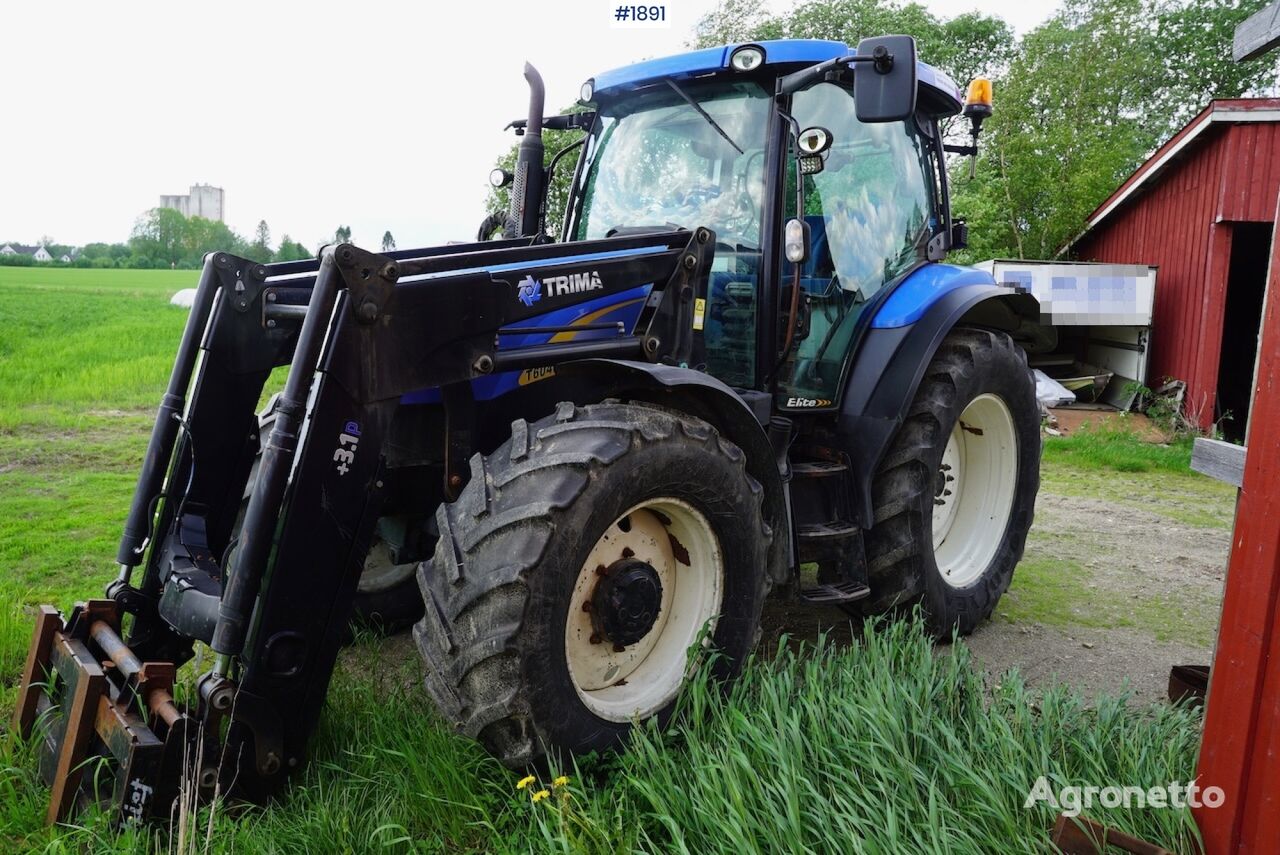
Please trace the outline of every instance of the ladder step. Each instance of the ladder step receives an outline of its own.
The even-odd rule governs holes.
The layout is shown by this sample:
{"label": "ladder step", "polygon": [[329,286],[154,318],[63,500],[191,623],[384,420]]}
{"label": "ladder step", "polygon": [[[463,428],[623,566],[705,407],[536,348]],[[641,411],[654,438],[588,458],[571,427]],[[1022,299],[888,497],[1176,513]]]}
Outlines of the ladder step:
{"label": "ladder step", "polygon": [[867,585],[855,582],[842,582],[833,584],[825,584],[799,590],[799,595],[802,600],[810,604],[821,605],[841,605],[850,603],[866,598],[871,592]]}
{"label": "ladder step", "polygon": [[808,461],[792,462],[793,477],[814,478],[838,476],[848,472],[848,468],[844,463],[824,461],[806,460]]}
{"label": "ladder step", "polygon": [[861,529],[853,523],[841,521],[833,521],[835,522],[802,524],[797,526],[797,536],[802,541],[822,541],[830,539],[838,539],[859,534]]}

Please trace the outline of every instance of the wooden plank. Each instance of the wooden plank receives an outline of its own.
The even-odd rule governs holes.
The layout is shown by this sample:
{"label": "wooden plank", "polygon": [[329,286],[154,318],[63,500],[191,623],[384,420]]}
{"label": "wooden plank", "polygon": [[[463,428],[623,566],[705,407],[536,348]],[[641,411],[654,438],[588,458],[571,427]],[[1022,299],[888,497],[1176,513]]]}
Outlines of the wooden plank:
{"label": "wooden plank", "polygon": [[1245,447],[1218,440],[1197,438],[1194,443],[1190,466],[1193,470],[1240,488],[1243,484],[1246,451]]}
{"label": "wooden plank", "polygon": [[1199,787],[1221,786],[1226,797],[1222,807],[1193,809],[1209,855],[1238,851],[1273,852],[1275,840],[1265,835],[1277,831],[1277,818],[1256,813],[1275,803],[1279,782],[1257,766],[1275,762],[1266,752],[1276,745],[1276,728],[1280,726],[1279,662],[1274,657],[1280,645],[1278,602],[1280,595],[1280,462],[1280,286],[1280,242],[1273,240],[1248,437],[1243,483],[1239,497],[1218,640],[1215,651],[1197,772]]}
{"label": "wooden plank", "polygon": [[1256,13],[1239,25],[1235,31],[1233,47],[1233,57],[1236,62],[1243,62],[1257,57],[1280,45],[1280,2],[1275,2]]}

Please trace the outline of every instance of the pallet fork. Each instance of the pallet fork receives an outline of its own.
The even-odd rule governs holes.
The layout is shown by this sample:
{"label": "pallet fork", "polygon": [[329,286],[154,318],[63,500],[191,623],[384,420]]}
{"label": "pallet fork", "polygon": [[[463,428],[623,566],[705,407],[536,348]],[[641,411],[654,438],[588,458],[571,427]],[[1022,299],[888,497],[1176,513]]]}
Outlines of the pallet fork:
{"label": "pallet fork", "polygon": [[[122,823],[135,823],[152,817],[155,806],[172,804],[184,768],[190,765],[196,747],[194,722],[174,703],[175,668],[171,662],[140,662],[121,638],[119,606],[112,600],[94,600],[76,605],[66,620],[52,607],[42,605],[23,672],[13,726],[24,739],[38,732],[39,770],[52,789],[46,819],[49,824],[63,821],[90,795],[115,805]],[[115,763],[91,764],[94,756],[112,757]],[[82,787],[86,775],[93,776],[92,786]],[[203,782],[211,787],[214,781],[205,775]]]}

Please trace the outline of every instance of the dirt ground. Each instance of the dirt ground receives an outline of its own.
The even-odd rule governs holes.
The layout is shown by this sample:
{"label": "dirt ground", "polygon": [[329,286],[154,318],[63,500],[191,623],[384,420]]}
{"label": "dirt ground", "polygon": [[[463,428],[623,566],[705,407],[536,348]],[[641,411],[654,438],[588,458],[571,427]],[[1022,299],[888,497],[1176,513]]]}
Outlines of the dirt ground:
{"label": "dirt ground", "polygon": [[[1169,668],[1179,664],[1209,664],[1219,615],[1226,559],[1229,552],[1235,493],[1198,476],[1046,471],[1026,552],[1010,589],[997,607],[996,614],[965,641],[992,679],[1013,668],[1033,687],[1064,681],[1091,696],[1128,691],[1134,704],[1166,699]],[[762,649],[771,650],[781,632],[797,638],[813,638],[823,629],[845,642],[852,634],[848,619],[838,609],[819,610],[772,602],[766,609]]]}
{"label": "dirt ground", "polygon": [[1102,404],[1077,404],[1070,406],[1049,408],[1052,428],[1063,436],[1068,436],[1083,427],[1094,429],[1122,429],[1133,433],[1149,442],[1162,442],[1167,441],[1166,433],[1145,416],[1139,413],[1121,412]]}

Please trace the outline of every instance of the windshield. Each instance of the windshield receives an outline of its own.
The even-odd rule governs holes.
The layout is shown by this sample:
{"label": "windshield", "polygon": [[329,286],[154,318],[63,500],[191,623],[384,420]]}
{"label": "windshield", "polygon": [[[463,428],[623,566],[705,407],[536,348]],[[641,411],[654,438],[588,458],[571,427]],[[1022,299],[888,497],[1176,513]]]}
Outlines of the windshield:
{"label": "windshield", "polygon": [[764,184],[764,154],[769,106],[768,94],[756,83],[736,81],[683,85],[682,92],[702,110],[698,110],[668,86],[603,109],[590,147],[591,165],[586,175],[580,215],[573,236],[577,240],[603,238],[616,228],[652,226],[710,227],[722,245],[759,248]]}

